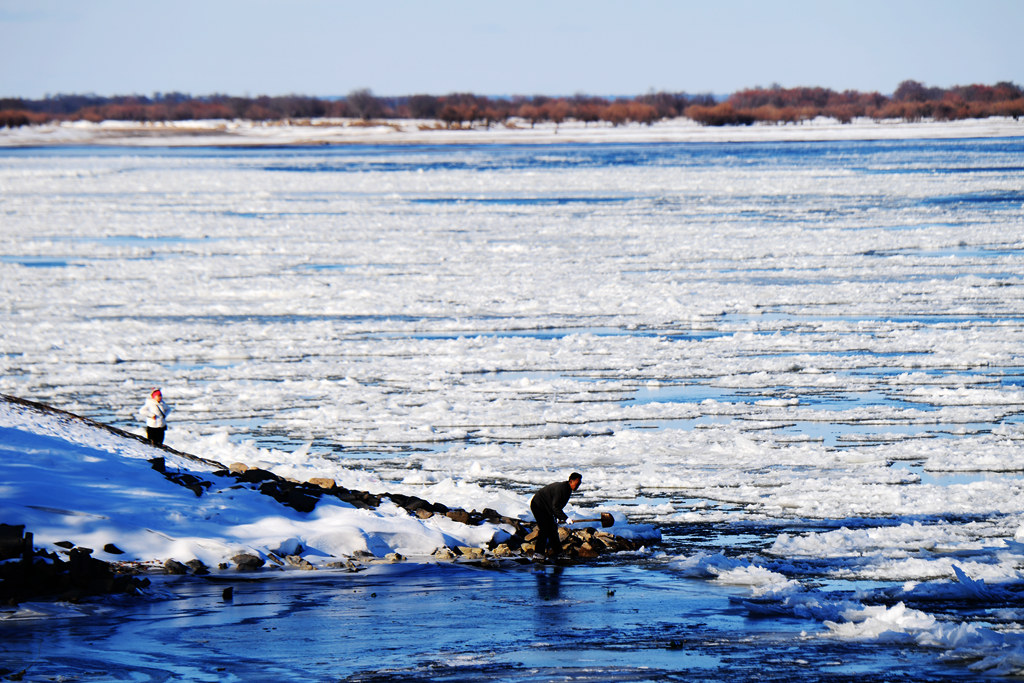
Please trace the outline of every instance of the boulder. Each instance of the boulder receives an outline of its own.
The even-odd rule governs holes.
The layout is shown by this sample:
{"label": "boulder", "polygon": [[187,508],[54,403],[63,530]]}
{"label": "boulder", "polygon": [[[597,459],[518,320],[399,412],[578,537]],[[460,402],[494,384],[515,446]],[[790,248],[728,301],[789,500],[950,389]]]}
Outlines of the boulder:
{"label": "boulder", "polygon": [[285,557],[285,561],[292,567],[304,570],[313,570],[316,568],[307,560],[298,555],[289,555]]}
{"label": "boulder", "polygon": [[193,559],[186,563],[187,566],[194,575],[206,575],[210,572],[203,562],[198,559]]}
{"label": "boulder", "polygon": [[193,491],[197,497],[201,496],[205,489],[211,486],[210,482],[206,482],[197,476],[188,473],[180,472],[171,473],[166,471],[163,476],[170,481]]}
{"label": "boulder", "polygon": [[322,489],[331,490],[336,487],[336,483],[334,479],[317,477],[309,480],[308,483],[313,486],[316,486]]}
{"label": "boulder", "polygon": [[439,547],[433,552],[432,556],[441,561],[451,561],[455,559],[455,554],[449,548],[445,547]]}
{"label": "boulder", "polygon": [[242,553],[230,558],[236,565],[238,571],[254,571],[262,567],[266,563],[263,559],[251,553]]}
{"label": "boulder", "polygon": [[510,556],[514,554],[513,550],[508,544],[502,543],[495,547],[492,552],[495,557],[506,557]]}
{"label": "boulder", "polygon": [[169,559],[164,562],[164,568],[167,573],[177,575],[186,575],[189,571],[188,566],[174,559]]}
{"label": "boulder", "polygon": [[445,513],[447,517],[458,523],[469,524],[470,520],[470,514],[463,510],[450,510],[449,512]]}
{"label": "boulder", "polygon": [[270,471],[257,468],[249,468],[239,473],[237,477],[240,482],[249,483],[258,483],[268,481],[279,481],[282,479]]}
{"label": "boulder", "polygon": [[24,543],[24,531],[25,527],[22,525],[16,525],[0,524],[0,559],[9,559],[21,557],[23,553]]}

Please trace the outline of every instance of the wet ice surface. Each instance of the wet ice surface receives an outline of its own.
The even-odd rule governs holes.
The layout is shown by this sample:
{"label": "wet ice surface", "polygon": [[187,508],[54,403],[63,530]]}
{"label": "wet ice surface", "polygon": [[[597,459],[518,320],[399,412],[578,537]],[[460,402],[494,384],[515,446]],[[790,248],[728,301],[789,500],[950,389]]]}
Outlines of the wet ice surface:
{"label": "wet ice surface", "polygon": [[[209,150],[25,150],[0,153],[3,390],[125,427],[150,386],[161,386],[175,409],[167,443],[205,456],[272,467],[283,475],[335,477],[341,485],[409,492],[446,503],[484,507],[488,491],[514,492],[524,513],[530,490],[577,468],[586,474],[577,507],[615,510],[663,528],[665,561],[637,569],[628,557],[615,569],[566,568],[561,584],[570,595],[584,595],[610,573],[632,577],[616,590],[614,608],[661,594],[669,638],[595,619],[582,628],[551,626],[552,633],[610,658],[594,663],[593,678],[630,677],[641,667],[720,676],[723,664],[763,672],[765,647],[780,679],[805,666],[826,677],[927,666],[950,652],[952,676],[971,662],[1017,646],[1024,549],[1014,540],[1024,515],[1024,288],[1024,145],[1016,138],[945,141]],[[540,658],[531,665],[511,644],[469,664],[443,648],[402,659],[402,648],[442,636],[426,625],[411,636],[372,632],[368,640],[397,638],[393,666],[425,677],[449,670],[547,675],[565,653],[552,645],[524,651]],[[421,590],[451,604],[468,599],[441,587],[462,580],[503,582],[525,601],[476,624],[521,623],[546,605],[526,570],[484,575],[439,569],[386,582],[396,591]],[[275,636],[328,638],[281,616]],[[843,621],[846,603],[891,611]],[[944,629],[961,623],[990,630],[958,641]],[[296,601],[302,586],[266,592],[266,600]],[[331,610],[309,605],[301,613],[330,621]],[[657,644],[634,652],[625,645],[631,636]],[[874,628],[888,618],[896,638]],[[271,628],[256,616],[245,628]]]}
{"label": "wet ice surface", "polygon": [[[878,680],[907,676],[915,680],[968,680],[963,670],[940,664],[926,651],[813,638],[801,632],[808,624],[799,619],[752,618],[732,601],[745,591],[673,579],[655,569],[633,564],[613,566],[518,568],[497,571],[450,565],[394,567],[377,573],[227,582],[188,581],[162,587],[174,596],[160,601],[122,603],[84,618],[3,626],[8,664],[29,664],[34,681],[71,673],[79,680],[282,680],[424,681],[517,680],[535,681],[676,680]],[[234,590],[229,600],[222,596],[226,585]]]}

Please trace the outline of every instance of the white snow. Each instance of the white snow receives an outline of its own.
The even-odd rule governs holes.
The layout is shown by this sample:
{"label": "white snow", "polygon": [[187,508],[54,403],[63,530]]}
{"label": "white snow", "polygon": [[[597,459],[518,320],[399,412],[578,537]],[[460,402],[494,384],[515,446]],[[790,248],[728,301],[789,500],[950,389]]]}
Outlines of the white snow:
{"label": "white snow", "polygon": [[[165,456],[164,452],[79,421],[0,401],[0,479],[3,483],[0,519],[23,525],[34,534],[36,546],[56,551],[55,542],[66,541],[94,549],[94,556],[110,561],[161,562],[173,558],[183,563],[196,558],[213,568],[244,551],[262,556],[299,554],[316,565],[349,557],[361,550],[382,557],[390,553],[424,557],[443,545],[481,547],[505,532],[493,525],[468,526],[440,516],[421,521],[387,500],[377,510],[364,510],[325,496],[311,514],[297,512],[252,489],[237,487],[235,479],[210,475],[214,467],[168,455],[168,469],[194,473],[215,484],[200,496],[154,472],[147,459]],[[117,546],[125,554],[112,554],[102,550],[108,543]]]}
{"label": "white snow", "polygon": [[178,146],[363,144],[519,144],[601,142],[691,142],[829,140],[878,140],[915,138],[1002,137],[1020,135],[1024,123],[1007,117],[947,122],[918,122],[859,120],[845,124],[824,117],[798,124],[761,123],[750,126],[705,127],[683,118],[660,121],[650,125],[632,123],[616,126],[602,122],[586,124],[574,121],[558,124],[542,123],[531,126],[529,122],[514,118],[505,124],[459,129],[446,129],[434,120],[382,120],[369,125],[358,119],[320,119],[262,123],[243,120],[211,120],[143,123],[108,121],[96,123],[80,121],[30,126],[0,130],[0,146],[107,144],[127,146],[171,145]]}

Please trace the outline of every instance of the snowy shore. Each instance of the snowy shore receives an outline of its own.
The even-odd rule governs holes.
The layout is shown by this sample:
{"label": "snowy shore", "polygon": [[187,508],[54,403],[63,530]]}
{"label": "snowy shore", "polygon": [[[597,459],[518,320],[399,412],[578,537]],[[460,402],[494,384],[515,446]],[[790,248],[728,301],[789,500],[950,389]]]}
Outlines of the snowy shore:
{"label": "snowy shore", "polygon": [[[309,497],[308,505],[297,505],[267,490],[268,473],[249,479],[254,485],[240,485],[248,478],[218,475],[228,464],[157,448],[75,416],[0,396],[0,474],[4,482],[0,523],[23,525],[34,534],[37,546],[54,552],[62,542],[92,548],[103,561],[125,561],[158,567],[170,560],[182,563],[198,560],[207,567],[235,567],[237,555],[258,557],[261,563],[301,556],[294,564],[308,568],[336,566],[352,556],[393,561],[411,555],[425,562],[456,557],[450,550],[480,548],[480,553],[462,553],[483,560],[487,546],[506,541],[524,528],[513,518],[480,519],[477,525],[445,514],[413,515],[392,497],[376,500],[377,505],[353,504],[328,495]],[[630,529],[621,524],[621,533],[640,539],[657,540],[658,533],[649,527]],[[496,506],[513,497],[495,491],[490,497]],[[155,458],[163,459],[156,472],[151,464]],[[517,512],[526,507],[516,502]]]}
{"label": "snowy shore", "polygon": [[447,129],[437,121],[420,120],[364,121],[348,119],[323,119],[298,122],[263,122],[218,120],[142,123],[110,121],[98,123],[84,121],[0,129],[0,147],[29,147],[59,145],[162,146],[174,147],[211,146],[341,145],[350,144],[426,145],[697,142],[744,142],[994,138],[1024,135],[1024,121],[1002,118],[939,122],[932,121],[916,122],[860,120],[844,125],[832,119],[821,118],[798,124],[757,124],[749,126],[705,127],[687,119],[665,120],[652,125],[567,122],[559,125],[544,123],[531,126],[528,122],[515,120],[486,128]]}

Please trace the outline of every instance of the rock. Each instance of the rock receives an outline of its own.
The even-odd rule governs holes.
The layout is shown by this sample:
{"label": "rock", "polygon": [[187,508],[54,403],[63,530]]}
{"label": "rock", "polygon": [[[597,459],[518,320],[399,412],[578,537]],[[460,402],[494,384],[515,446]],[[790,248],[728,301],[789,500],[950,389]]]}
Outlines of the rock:
{"label": "rock", "polygon": [[515,553],[512,549],[508,544],[502,543],[495,547],[492,552],[495,557],[507,557],[512,555]]}
{"label": "rock", "polygon": [[316,568],[307,560],[298,555],[289,555],[284,559],[290,566],[304,570],[313,570]]}
{"label": "rock", "polygon": [[11,559],[23,556],[24,542],[24,531],[25,527],[22,525],[16,525],[0,524],[0,559]]}
{"label": "rock", "polygon": [[165,472],[164,477],[170,481],[193,491],[197,497],[200,497],[206,488],[208,488],[211,484],[194,475],[188,473],[180,472],[173,473]]}
{"label": "rock", "polygon": [[426,519],[434,516],[434,513],[431,511],[423,508],[419,508],[414,511],[415,516],[421,519]]}
{"label": "rock", "polygon": [[524,541],[523,537],[518,535],[512,535],[505,541],[505,545],[507,545],[511,550],[515,551],[519,551]]}
{"label": "rock", "polygon": [[477,547],[459,546],[456,549],[462,556],[471,559],[482,559],[485,555],[485,551],[482,549]]}
{"label": "rock", "polygon": [[334,479],[316,477],[318,478],[313,478],[308,481],[309,484],[323,489],[330,490],[336,488],[336,483]]}
{"label": "rock", "polygon": [[449,512],[445,513],[447,517],[458,523],[469,524],[470,518],[470,514],[463,510],[450,510]]}
{"label": "rock", "polygon": [[236,564],[238,571],[254,571],[262,567],[266,563],[263,559],[255,555],[248,553],[242,553],[230,558]]}
{"label": "rock", "polygon": [[558,532],[559,542],[565,543],[571,537],[571,532],[568,528],[564,527],[559,527]]}
{"label": "rock", "polygon": [[239,481],[247,483],[256,483],[268,481],[279,481],[282,479],[270,471],[257,468],[249,468],[239,473],[237,477]]}
{"label": "rock", "polygon": [[451,561],[455,559],[455,554],[449,548],[445,547],[439,547],[434,551],[432,555],[437,559],[443,561]]}
{"label": "rock", "polygon": [[109,543],[104,546],[103,551],[109,554],[113,554],[118,555],[125,553],[115,545],[111,543]]}
{"label": "rock", "polygon": [[325,568],[341,569],[345,569],[350,572],[356,572],[361,570],[352,560],[346,560],[342,561],[335,561],[324,564]]}
{"label": "rock", "polygon": [[229,586],[222,591],[222,600],[226,602],[231,602],[233,599],[233,592],[234,588]]}
{"label": "rock", "polygon": [[414,496],[407,496],[399,494],[388,494],[392,501],[409,512],[413,513],[421,509],[432,511],[432,504],[425,500]]}
{"label": "rock", "polygon": [[[137,579],[130,571],[119,570],[116,574],[112,564],[91,557],[92,549],[72,547],[68,553],[68,562],[64,561],[55,553],[35,549],[32,543],[33,536],[32,532],[22,532],[20,557],[11,557],[0,563],[0,602],[16,603],[42,596],[50,596],[56,599],[75,601],[89,595],[115,592],[135,594],[150,584],[148,579]],[[23,526],[13,530],[7,529],[13,536]]]}
{"label": "rock", "polygon": [[236,462],[229,465],[229,472],[239,474],[247,472],[250,468],[244,463]]}
{"label": "rock", "polygon": [[536,528],[533,530],[524,537],[524,541],[531,542],[535,540],[539,535],[539,528]]}
{"label": "rock", "polygon": [[194,575],[206,575],[210,572],[203,562],[197,559],[193,559],[186,563],[186,564]]}
{"label": "rock", "polygon": [[177,575],[184,575],[189,572],[189,568],[184,564],[173,559],[167,559],[164,564],[164,568],[167,573]]}
{"label": "rock", "polygon": [[[263,480],[259,487],[260,493],[270,496],[279,502],[289,506],[301,512],[311,512],[319,501],[322,489],[299,485],[278,479]],[[246,477],[260,470],[251,470],[242,476]]]}

